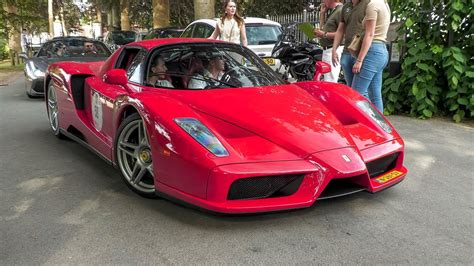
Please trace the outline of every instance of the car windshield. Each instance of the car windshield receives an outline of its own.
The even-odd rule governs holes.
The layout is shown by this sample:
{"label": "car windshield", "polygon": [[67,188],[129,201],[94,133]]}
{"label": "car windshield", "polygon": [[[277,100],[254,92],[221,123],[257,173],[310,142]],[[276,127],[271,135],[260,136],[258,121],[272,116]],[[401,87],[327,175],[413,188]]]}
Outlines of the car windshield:
{"label": "car windshield", "polygon": [[276,25],[253,24],[246,24],[246,33],[247,37],[248,45],[255,45],[274,44],[278,41],[280,34],[281,36],[282,31],[280,27]]}
{"label": "car windshield", "polygon": [[132,31],[113,31],[112,34],[112,38],[115,44],[120,45],[124,45],[129,43],[135,41],[137,34],[136,32]]}
{"label": "car windshield", "polygon": [[61,39],[59,40],[55,40],[44,44],[40,51],[39,50],[38,56],[44,56],[49,58],[76,57],[106,57],[110,56],[110,52],[103,43],[94,40],[80,39]]}
{"label": "car windshield", "polygon": [[256,55],[250,50],[239,45],[225,43],[208,43],[192,44],[186,43],[163,49],[157,51],[151,56],[146,73],[145,81],[148,86],[173,88],[178,89],[201,89],[232,88],[251,87],[284,84],[283,80]]}

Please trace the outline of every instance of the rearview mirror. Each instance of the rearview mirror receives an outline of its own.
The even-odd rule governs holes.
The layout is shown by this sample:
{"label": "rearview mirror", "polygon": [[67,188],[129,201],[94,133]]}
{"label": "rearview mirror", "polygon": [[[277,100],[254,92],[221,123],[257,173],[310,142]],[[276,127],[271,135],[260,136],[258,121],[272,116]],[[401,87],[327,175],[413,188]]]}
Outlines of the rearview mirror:
{"label": "rearview mirror", "polygon": [[321,75],[331,72],[331,65],[325,62],[319,61],[317,62],[316,63],[316,70],[313,79],[315,81],[319,81],[321,77]]}
{"label": "rearview mirror", "polygon": [[128,83],[128,79],[126,73],[126,71],[122,69],[114,69],[107,71],[103,78],[104,82],[109,84],[116,85],[121,85],[123,86],[127,84]]}

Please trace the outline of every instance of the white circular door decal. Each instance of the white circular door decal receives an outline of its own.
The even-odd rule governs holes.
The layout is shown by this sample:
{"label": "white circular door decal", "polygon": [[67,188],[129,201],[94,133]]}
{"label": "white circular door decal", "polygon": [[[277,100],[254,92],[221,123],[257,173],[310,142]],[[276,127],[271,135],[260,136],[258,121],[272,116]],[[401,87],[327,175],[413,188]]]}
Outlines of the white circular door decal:
{"label": "white circular door decal", "polygon": [[100,131],[102,127],[103,121],[103,112],[102,105],[99,93],[95,92],[93,93],[92,102],[92,115],[94,126],[98,132],[99,131]]}

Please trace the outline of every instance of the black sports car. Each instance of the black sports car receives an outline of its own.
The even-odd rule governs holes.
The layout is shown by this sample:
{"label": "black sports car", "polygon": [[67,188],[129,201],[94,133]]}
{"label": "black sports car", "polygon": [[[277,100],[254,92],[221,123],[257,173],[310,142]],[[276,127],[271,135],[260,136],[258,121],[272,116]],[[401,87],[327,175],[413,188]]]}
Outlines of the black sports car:
{"label": "black sports car", "polygon": [[25,59],[25,69],[24,67],[26,93],[28,97],[44,97],[44,74],[50,64],[55,62],[64,61],[86,62],[103,61],[107,59],[111,53],[105,44],[96,40],[82,37],[57,37],[43,44],[37,53],[30,57],[25,54],[21,54],[20,56]]}

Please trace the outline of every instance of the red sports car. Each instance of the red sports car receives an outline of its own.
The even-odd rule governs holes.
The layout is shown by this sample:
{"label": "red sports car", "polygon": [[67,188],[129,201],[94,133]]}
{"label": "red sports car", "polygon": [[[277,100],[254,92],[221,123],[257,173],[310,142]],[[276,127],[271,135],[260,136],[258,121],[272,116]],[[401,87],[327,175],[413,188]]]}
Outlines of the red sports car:
{"label": "red sports car", "polygon": [[58,137],[68,137],[82,144],[119,169],[126,184],[135,192],[146,197],[162,196],[218,213],[241,213],[264,212],[308,207],[314,204],[316,200],[349,194],[363,190],[374,193],[399,183],[406,177],[407,169],[403,166],[404,150],[403,140],[390,123],[367,100],[350,88],[340,84],[312,81],[287,84],[253,52],[239,45],[204,39],[158,39],[131,43],[120,48],[104,62],[85,63],[71,62],[56,63],[50,66],[45,78],[47,109],[52,133]]}

